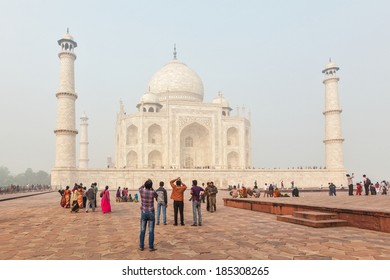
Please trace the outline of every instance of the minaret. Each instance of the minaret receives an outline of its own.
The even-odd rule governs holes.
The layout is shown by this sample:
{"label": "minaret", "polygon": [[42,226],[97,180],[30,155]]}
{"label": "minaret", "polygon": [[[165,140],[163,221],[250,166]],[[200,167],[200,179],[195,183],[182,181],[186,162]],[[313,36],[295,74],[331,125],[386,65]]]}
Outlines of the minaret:
{"label": "minaret", "polygon": [[79,119],[81,120],[80,127],[80,151],[79,164],[79,168],[86,169],[88,168],[88,164],[89,160],[88,155],[88,143],[89,145],[88,138],[88,118],[85,113],[83,113],[81,118]]}
{"label": "minaret", "polygon": [[342,136],[340,120],[341,111],[339,103],[338,86],[339,77],[337,75],[338,67],[330,60],[323,71],[325,77],[323,82],[325,86],[325,110],[323,113],[325,117],[325,138],[323,142],[325,143],[325,163],[327,169],[344,169],[343,158],[343,150],[342,145],[344,140]]}
{"label": "minaret", "polygon": [[76,134],[78,133],[75,127],[75,101],[77,98],[77,94],[75,93],[74,70],[74,63],[76,56],[74,52],[74,48],[77,47],[77,43],[73,39],[68,30],[62,39],[58,40],[58,44],[60,45],[61,49],[58,55],[60,59],[60,84],[56,95],[57,99],[57,117],[56,128],[54,132],[56,136],[56,153],[55,168],[76,168]]}

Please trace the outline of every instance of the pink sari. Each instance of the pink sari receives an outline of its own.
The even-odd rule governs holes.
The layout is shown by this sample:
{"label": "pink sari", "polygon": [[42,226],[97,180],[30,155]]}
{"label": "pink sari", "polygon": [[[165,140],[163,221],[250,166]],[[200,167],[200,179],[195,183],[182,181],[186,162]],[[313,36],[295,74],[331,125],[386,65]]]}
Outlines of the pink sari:
{"label": "pink sari", "polygon": [[103,213],[106,213],[111,212],[110,197],[109,192],[108,190],[104,190],[103,193],[101,200],[101,208]]}

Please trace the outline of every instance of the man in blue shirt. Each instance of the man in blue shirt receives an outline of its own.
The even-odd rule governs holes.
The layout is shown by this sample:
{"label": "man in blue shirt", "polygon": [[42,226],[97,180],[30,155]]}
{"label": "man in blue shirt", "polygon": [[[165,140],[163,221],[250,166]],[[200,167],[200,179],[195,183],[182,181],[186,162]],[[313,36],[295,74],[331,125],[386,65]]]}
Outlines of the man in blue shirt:
{"label": "man in blue shirt", "polygon": [[140,235],[140,243],[139,250],[144,251],[144,242],[146,229],[146,225],[148,224],[149,232],[149,251],[155,251],[154,244],[154,233],[155,219],[154,204],[154,200],[157,196],[157,193],[153,190],[152,185],[153,187],[153,183],[149,178],[144,184],[144,185],[139,188],[139,192],[141,197],[141,206],[140,208],[141,212]]}

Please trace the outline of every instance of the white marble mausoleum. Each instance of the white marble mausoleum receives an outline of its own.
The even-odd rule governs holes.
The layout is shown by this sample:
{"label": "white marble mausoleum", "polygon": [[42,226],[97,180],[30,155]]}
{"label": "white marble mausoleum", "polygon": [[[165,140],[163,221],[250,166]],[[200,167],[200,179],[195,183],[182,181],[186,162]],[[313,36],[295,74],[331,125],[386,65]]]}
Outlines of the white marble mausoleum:
{"label": "white marble mausoleum", "polygon": [[[172,59],[152,76],[138,104],[133,104],[137,109],[135,113],[127,113],[122,101],[117,116],[115,142],[115,155],[112,164],[99,168],[88,168],[88,116],[81,114],[80,133],[76,128],[76,116],[75,103],[78,96],[75,90],[74,63],[76,59],[75,49],[78,45],[68,31],[58,42],[60,46],[60,83],[56,94],[57,100],[56,147],[56,156],[55,165],[52,171],[52,186],[58,188],[80,182],[86,185],[96,182],[101,186],[108,185],[114,188],[119,186],[135,189],[148,178],[158,181],[162,180],[167,182],[178,175],[189,184],[193,178],[201,182],[212,180],[219,187],[237,184],[253,185],[256,180],[259,185],[284,181],[286,186],[293,180],[297,186],[306,187],[325,186],[329,182],[346,185],[342,148],[343,141],[340,122],[341,111],[338,98],[338,67],[332,62],[328,63],[323,71],[325,75],[325,109],[323,113],[325,117],[325,161],[326,169],[256,169],[252,167],[251,113],[233,112],[227,99],[219,92],[211,102],[204,102],[204,85],[197,73],[177,58],[176,47]],[[76,165],[76,136],[79,135],[80,155]]]}

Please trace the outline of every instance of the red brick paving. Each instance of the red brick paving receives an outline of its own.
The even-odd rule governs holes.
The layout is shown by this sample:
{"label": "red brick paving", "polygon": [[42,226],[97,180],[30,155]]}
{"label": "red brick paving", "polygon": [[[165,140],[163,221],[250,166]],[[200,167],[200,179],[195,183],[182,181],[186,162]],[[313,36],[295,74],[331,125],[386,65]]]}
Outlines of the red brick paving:
{"label": "red brick paving", "polygon": [[[349,227],[344,227],[317,229],[277,221],[275,215],[227,207],[223,207],[222,199],[228,193],[220,190],[216,213],[208,213],[203,204],[203,227],[192,227],[192,210],[190,201],[185,200],[185,226],[172,227],[173,211],[171,200],[167,210],[168,225],[155,226],[155,245],[158,250],[154,252],[138,251],[139,229],[139,203],[117,203],[112,198],[112,214],[102,214],[99,207],[96,212],[85,213],[82,209],[79,213],[71,214],[69,209],[64,209],[59,206],[60,197],[57,192],[5,201],[0,201],[1,212],[0,221],[0,260],[108,260],[177,259],[181,260],[226,259],[236,260],[253,259],[299,260],[306,259],[344,259],[351,260],[390,259],[390,234],[386,233]],[[325,193],[303,193],[301,198],[282,198],[301,203],[312,203],[329,207],[348,206],[355,209],[365,209],[390,211],[390,196],[348,197],[346,193],[338,193],[338,197],[330,197]],[[266,200],[278,198],[260,198]]]}

